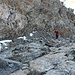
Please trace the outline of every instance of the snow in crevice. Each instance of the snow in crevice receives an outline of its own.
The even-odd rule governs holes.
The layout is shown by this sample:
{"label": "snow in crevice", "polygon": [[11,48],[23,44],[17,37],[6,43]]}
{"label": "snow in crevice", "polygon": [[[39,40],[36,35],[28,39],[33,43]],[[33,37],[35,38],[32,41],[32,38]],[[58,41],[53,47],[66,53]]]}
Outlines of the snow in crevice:
{"label": "snow in crevice", "polygon": [[31,32],[29,35],[31,38],[34,34],[34,32]]}
{"label": "snow in crevice", "polygon": [[19,37],[16,39],[20,39],[27,40],[26,36],[22,36],[24,37]]}
{"label": "snow in crevice", "polygon": [[7,47],[8,45],[6,44],[12,42],[12,40],[1,40],[0,43],[0,52],[3,47],[2,46],[6,47],[5,48],[5,49],[9,48]]}
{"label": "snow in crevice", "polygon": [[29,35],[32,37],[37,31],[32,31]]}

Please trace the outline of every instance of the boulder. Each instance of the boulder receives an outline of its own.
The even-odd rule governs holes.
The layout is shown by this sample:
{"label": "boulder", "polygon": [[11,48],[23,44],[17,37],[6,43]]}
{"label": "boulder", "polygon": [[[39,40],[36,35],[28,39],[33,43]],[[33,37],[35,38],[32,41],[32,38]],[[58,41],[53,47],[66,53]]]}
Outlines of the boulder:
{"label": "boulder", "polygon": [[[62,62],[66,61],[68,59],[65,55],[64,57],[65,53],[58,53],[56,54],[51,54],[53,55],[50,54],[43,56],[35,60],[30,61],[30,66],[32,70],[35,70],[41,72],[41,73],[44,72],[48,71],[56,67],[54,66],[57,65]],[[60,58],[60,56],[61,56],[61,57]],[[38,65],[39,65],[39,66],[38,67]]]}
{"label": "boulder", "polygon": [[7,59],[1,58],[0,59],[0,68],[2,71],[1,70],[2,73],[5,72],[7,73],[3,74],[3,75],[7,74],[6,75],[9,73],[10,75],[10,73],[22,68],[22,63],[15,61]]}

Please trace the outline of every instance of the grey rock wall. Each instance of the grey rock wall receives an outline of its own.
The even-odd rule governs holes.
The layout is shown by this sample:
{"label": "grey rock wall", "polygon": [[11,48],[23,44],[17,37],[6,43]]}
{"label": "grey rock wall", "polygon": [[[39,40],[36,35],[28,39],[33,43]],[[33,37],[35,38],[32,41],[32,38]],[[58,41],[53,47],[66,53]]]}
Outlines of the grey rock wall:
{"label": "grey rock wall", "polygon": [[[61,36],[66,37],[71,37],[75,32],[73,27],[75,26],[74,15],[70,10],[70,12],[66,10],[69,10],[58,0],[45,0],[47,1],[43,0],[15,0],[17,1],[13,0],[14,1],[10,0],[0,0],[0,26],[1,27],[0,30],[0,34],[1,38],[4,36],[12,37],[19,36],[27,34],[27,32],[30,32],[34,30],[41,31],[49,32],[50,33],[54,33],[55,28],[56,29],[59,29],[60,33],[61,31]],[[64,34],[64,29],[66,29],[65,31],[66,33]],[[69,31],[66,28],[68,27],[69,29]]]}

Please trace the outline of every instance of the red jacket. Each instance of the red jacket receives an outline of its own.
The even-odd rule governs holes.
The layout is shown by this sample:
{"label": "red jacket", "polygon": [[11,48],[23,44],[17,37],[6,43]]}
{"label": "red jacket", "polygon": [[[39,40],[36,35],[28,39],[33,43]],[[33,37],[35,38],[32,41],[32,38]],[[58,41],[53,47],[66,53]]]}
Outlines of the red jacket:
{"label": "red jacket", "polygon": [[55,31],[55,32],[58,36],[60,33],[59,31]]}

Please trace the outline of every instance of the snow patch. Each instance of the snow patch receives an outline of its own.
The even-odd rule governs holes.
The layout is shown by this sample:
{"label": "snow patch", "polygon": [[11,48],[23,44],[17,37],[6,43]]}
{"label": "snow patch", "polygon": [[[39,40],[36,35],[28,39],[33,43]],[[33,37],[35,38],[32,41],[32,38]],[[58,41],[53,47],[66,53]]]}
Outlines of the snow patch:
{"label": "snow patch", "polygon": [[24,37],[19,37],[16,39],[20,39],[27,40],[26,36],[22,36]]}
{"label": "snow patch", "polygon": [[2,48],[2,45],[5,46],[5,49],[9,48],[7,47],[7,43],[12,42],[12,40],[4,40],[0,41],[0,52]]}
{"label": "snow patch", "polygon": [[31,38],[33,35],[33,33],[30,33]]}
{"label": "snow patch", "polygon": [[34,31],[31,33],[36,33],[38,31]]}
{"label": "snow patch", "polygon": [[6,42],[7,43],[12,42],[12,40],[4,40],[0,41],[0,43],[4,45],[5,46],[7,46]]}

